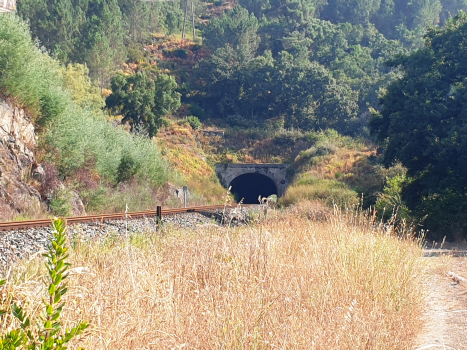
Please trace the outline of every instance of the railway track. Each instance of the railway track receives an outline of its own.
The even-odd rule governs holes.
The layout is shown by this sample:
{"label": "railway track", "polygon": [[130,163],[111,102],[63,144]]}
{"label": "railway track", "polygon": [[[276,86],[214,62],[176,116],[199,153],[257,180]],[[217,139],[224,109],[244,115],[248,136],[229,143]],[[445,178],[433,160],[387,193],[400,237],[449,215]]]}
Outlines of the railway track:
{"label": "railway track", "polygon": [[[64,218],[69,225],[88,222],[101,222],[115,220],[119,220],[148,217],[153,217],[157,216],[160,218],[167,215],[182,214],[192,212],[203,212],[224,209],[224,208],[233,209],[237,206],[227,205],[212,205],[210,206],[202,206],[183,208],[178,208],[164,209],[159,206],[156,210],[122,213],[81,216]],[[53,219],[41,219],[39,220],[18,221],[8,222],[0,222],[0,231],[7,231],[19,229],[29,228],[46,227],[51,225]]]}

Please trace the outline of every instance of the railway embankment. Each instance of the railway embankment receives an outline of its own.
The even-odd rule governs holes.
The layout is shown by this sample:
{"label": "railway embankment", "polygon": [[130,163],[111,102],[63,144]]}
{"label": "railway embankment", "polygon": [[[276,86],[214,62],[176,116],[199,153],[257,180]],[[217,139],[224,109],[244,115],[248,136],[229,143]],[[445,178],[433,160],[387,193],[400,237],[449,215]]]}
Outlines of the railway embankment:
{"label": "railway embankment", "polygon": [[[222,209],[208,209],[204,210],[198,208],[196,212],[192,212],[164,215],[160,221],[157,216],[149,216],[138,218],[129,218],[125,220],[109,220],[77,223],[67,226],[70,244],[95,239],[104,239],[126,235],[132,235],[140,233],[161,234],[171,227],[196,230],[208,225],[236,225],[245,223],[251,218],[250,211],[255,210],[255,206],[247,207],[237,207]],[[33,227],[8,230],[0,232],[0,274],[5,273],[11,265],[21,259],[26,259],[44,250],[50,242],[51,234],[51,227]]]}

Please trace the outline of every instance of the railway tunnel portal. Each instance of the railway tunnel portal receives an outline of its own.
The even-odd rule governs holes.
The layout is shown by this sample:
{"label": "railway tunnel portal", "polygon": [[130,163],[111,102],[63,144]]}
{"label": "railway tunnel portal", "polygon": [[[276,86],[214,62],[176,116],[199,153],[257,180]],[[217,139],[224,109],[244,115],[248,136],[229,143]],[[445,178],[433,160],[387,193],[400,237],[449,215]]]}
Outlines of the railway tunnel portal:
{"label": "railway tunnel portal", "polygon": [[244,198],[243,203],[248,204],[258,204],[258,196],[266,197],[270,195],[275,194],[280,197],[284,194],[288,184],[286,176],[286,170],[289,164],[216,164],[216,173],[222,185],[226,188],[232,187],[231,191],[234,195],[237,202]]}

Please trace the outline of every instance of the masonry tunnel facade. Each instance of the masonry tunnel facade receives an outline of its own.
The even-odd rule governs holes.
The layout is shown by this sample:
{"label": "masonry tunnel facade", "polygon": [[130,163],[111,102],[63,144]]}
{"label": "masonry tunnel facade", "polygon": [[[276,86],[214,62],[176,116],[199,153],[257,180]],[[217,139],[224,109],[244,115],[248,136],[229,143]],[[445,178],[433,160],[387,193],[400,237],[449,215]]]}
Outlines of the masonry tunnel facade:
{"label": "masonry tunnel facade", "polygon": [[283,195],[288,185],[287,174],[288,164],[275,164],[271,163],[265,164],[253,164],[249,163],[245,164],[232,163],[228,164],[223,163],[221,164],[216,164],[216,173],[222,185],[226,188],[232,187],[231,191],[234,195],[237,202],[244,198],[243,203],[248,204],[258,204],[258,196],[266,197],[270,195],[275,194],[279,197]]}
{"label": "masonry tunnel facade", "polygon": [[236,202],[240,202],[243,198],[243,204],[259,204],[258,197],[267,197],[274,194],[277,195],[278,193],[277,187],[274,182],[271,178],[265,175],[258,173],[247,173],[238,176],[232,180],[230,184],[231,188],[231,192],[234,196]]}

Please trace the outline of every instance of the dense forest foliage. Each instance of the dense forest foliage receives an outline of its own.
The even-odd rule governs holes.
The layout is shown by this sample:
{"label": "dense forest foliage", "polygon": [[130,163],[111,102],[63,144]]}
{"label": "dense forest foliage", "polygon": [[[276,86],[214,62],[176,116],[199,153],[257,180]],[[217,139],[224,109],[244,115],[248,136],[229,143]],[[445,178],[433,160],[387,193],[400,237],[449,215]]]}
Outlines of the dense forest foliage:
{"label": "dense forest foliage", "polygon": [[467,15],[462,13],[447,22],[445,28],[433,28],[427,33],[425,47],[407,56],[398,57],[390,62],[394,66],[400,65],[404,72],[403,77],[389,85],[381,101],[383,106],[381,113],[376,113],[370,125],[385,149],[385,162],[389,165],[396,160],[401,161],[408,169],[407,178],[402,189],[403,197],[408,206],[419,217],[427,217],[425,221],[428,227],[442,232],[463,231],[467,224],[467,177],[467,135],[466,131],[467,119],[466,109],[467,103],[466,85],[467,73]]}
{"label": "dense forest foliage", "polygon": [[[222,16],[213,15],[208,3],[196,0],[194,22],[205,46],[211,50],[212,55],[199,62],[199,67],[185,80],[184,100],[195,106],[199,117],[208,116],[225,120],[228,124],[250,127],[271,119],[280,127],[314,130],[333,128],[345,134],[361,134],[365,129],[370,116],[370,106],[377,107],[378,92],[398,75],[398,71],[383,64],[388,58],[423,44],[423,34],[427,26],[441,24],[466,5],[459,1],[394,1],[252,0],[242,0]],[[109,86],[111,77],[124,59],[135,57],[135,50],[142,50],[142,45],[150,42],[154,33],[180,33],[184,24],[184,14],[189,1],[153,2],[133,0],[24,0],[18,4],[18,13],[30,23],[32,34],[52,53],[63,62],[86,63],[93,78],[98,79],[102,88]],[[154,133],[156,123],[148,126]],[[213,4],[221,7],[222,0]]]}
{"label": "dense forest foliage", "polygon": [[[155,136],[172,113],[224,126],[277,132],[274,141],[284,136],[306,146],[323,130],[335,130],[342,135],[371,138],[370,129],[380,143],[380,151],[384,153],[384,165],[394,170],[376,171],[378,160],[373,160],[366,173],[393,174],[385,179],[386,188],[372,191],[358,183],[358,192],[370,193],[371,202],[380,209],[387,205],[398,205],[401,216],[422,220],[436,230],[462,231],[467,222],[465,215],[467,185],[463,179],[466,146],[463,142],[463,84],[467,72],[463,71],[465,27],[465,14],[452,19],[460,10],[467,10],[467,3],[459,0],[249,0],[204,2],[200,0],[149,1],[129,0],[23,0],[18,3],[18,14],[29,23],[31,34],[63,67],[50,60],[62,73],[64,84],[73,91],[74,104],[99,114],[104,102],[98,98],[83,100],[74,78],[90,75],[88,92],[96,88],[90,81],[96,81],[100,89],[112,89],[105,103],[108,114],[120,114],[137,135]],[[193,30],[197,37],[191,45],[163,51],[162,56],[175,58],[169,65],[154,56],[160,35],[174,38]],[[44,123],[55,118],[53,103],[40,96],[41,104],[32,104],[43,116]],[[327,153],[337,152],[321,140],[306,152],[318,157],[322,147]],[[119,177],[117,162],[108,178],[117,183],[131,176],[133,170]],[[132,74],[121,72],[123,62],[135,63]],[[193,18],[186,18],[192,3],[194,7]],[[121,162],[132,164],[124,155]],[[300,147],[289,146],[298,152]],[[85,96],[98,96],[95,92]]]}

